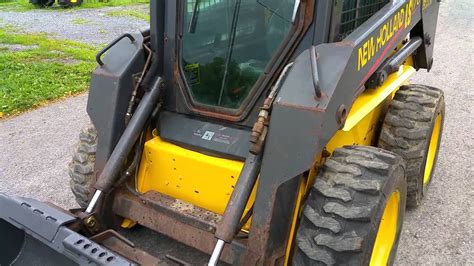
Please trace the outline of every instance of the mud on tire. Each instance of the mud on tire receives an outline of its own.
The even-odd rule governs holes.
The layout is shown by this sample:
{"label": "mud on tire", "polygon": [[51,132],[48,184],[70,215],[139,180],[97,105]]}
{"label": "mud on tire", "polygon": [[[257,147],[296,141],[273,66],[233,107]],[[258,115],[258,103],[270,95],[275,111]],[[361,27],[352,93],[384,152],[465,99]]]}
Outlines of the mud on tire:
{"label": "mud on tire", "polygon": [[[434,162],[429,180],[425,185],[423,181],[428,150],[436,118],[439,113],[441,116],[441,125],[439,138],[437,143],[438,149],[442,133],[445,107],[443,92],[439,89],[422,85],[410,85],[403,86],[397,91],[385,117],[378,143],[379,147],[396,153],[402,156],[406,162],[407,172],[407,207],[415,207],[420,205],[423,198],[426,193],[434,172]],[[435,163],[437,159],[437,153],[434,158]]]}
{"label": "mud on tire", "polygon": [[79,135],[79,140],[73,148],[73,154],[71,162],[69,164],[70,187],[76,199],[76,202],[82,207],[86,207],[88,202],[92,187],[95,181],[94,169],[96,157],[97,141],[97,132],[95,128],[91,123],[82,129]]}
{"label": "mud on tire", "polygon": [[397,225],[395,239],[390,255],[389,262],[393,260],[395,256],[404,216],[406,195],[406,183],[404,177],[404,163],[401,157],[393,153],[374,147],[352,146],[345,147],[335,150],[332,157],[326,161],[320,170],[304,206],[296,238],[293,265],[331,265],[335,264],[358,265],[368,265],[371,255],[381,219],[388,197],[395,191],[399,192],[399,205]]}

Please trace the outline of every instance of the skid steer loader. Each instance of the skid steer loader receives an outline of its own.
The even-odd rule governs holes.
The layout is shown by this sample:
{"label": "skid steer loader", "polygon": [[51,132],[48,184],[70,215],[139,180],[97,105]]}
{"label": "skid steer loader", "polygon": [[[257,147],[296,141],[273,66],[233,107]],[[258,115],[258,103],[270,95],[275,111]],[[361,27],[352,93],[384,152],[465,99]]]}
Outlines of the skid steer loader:
{"label": "skid steer loader", "polygon": [[[71,188],[81,208],[67,211],[37,200],[0,194],[0,265],[41,264],[100,264],[122,265],[201,264],[196,258],[168,254],[167,244],[199,251],[209,264],[263,265],[276,264],[308,265],[325,264],[386,265],[394,261],[406,208],[419,206],[432,179],[444,121],[443,91],[432,87],[408,84],[409,79],[418,69],[431,69],[439,0],[172,0],[155,0],[150,2],[151,16],[150,29],[136,34],[124,34],[97,54],[98,65],[92,76],[87,108],[92,123],[81,132],[69,167]],[[167,237],[156,247],[145,250],[123,236],[134,226],[142,226]]]}

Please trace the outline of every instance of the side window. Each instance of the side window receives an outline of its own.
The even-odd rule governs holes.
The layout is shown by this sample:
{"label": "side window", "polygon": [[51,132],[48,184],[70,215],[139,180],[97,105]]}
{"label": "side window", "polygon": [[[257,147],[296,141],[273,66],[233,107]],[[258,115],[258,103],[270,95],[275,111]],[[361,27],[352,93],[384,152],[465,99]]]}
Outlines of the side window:
{"label": "side window", "polygon": [[293,26],[291,19],[295,0],[189,0],[185,3],[184,24],[181,53],[181,62],[188,89],[194,102],[205,105],[237,110],[254,91],[258,89],[255,85],[264,72],[272,57],[284,41]]}
{"label": "side window", "polygon": [[337,0],[334,8],[330,38],[331,41],[340,41],[355,30],[358,27],[384,6],[391,1],[389,0]]}
{"label": "side window", "polygon": [[193,9],[196,2],[197,1],[199,6],[199,10],[205,10],[209,8],[215,7],[220,4],[224,2],[224,0],[207,0],[205,1],[199,0],[191,0],[187,2],[187,12],[192,12]]}

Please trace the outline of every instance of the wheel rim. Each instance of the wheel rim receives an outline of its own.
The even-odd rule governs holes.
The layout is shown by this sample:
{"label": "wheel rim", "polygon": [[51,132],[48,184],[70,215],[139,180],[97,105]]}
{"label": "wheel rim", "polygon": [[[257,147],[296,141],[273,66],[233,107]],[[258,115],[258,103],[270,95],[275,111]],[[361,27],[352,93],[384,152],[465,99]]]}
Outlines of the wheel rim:
{"label": "wheel rim", "polygon": [[425,186],[430,180],[432,172],[433,167],[435,163],[435,158],[437,153],[441,127],[441,114],[438,114],[435,121],[432,134],[430,140],[427,156],[425,167],[423,182]]}
{"label": "wheel rim", "polygon": [[394,191],[390,196],[387,202],[381,219],[371,257],[370,265],[387,265],[396,238],[398,225],[398,217],[399,211],[400,195],[399,191]]}

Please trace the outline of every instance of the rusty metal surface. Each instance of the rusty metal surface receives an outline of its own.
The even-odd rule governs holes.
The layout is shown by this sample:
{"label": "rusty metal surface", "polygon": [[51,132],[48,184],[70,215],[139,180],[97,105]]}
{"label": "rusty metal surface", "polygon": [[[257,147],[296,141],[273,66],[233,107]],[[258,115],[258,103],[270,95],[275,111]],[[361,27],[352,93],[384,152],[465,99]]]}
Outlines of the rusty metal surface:
{"label": "rusty metal surface", "polygon": [[134,243],[129,240],[112,229],[109,229],[102,232],[91,237],[89,239],[99,244],[104,242],[108,239],[112,238],[116,238],[116,239],[121,241],[125,244],[133,248],[135,247]]}
{"label": "rusty metal surface", "polygon": [[185,223],[195,226],[205,231],[214,232],[217,223],[221,220],[222,216],[218,214],[211,212],[181,200],[172,198],[166,195],[153,191],[149,191],[140,197],[143,203],[161,211],[170,216],[181,220]]}
{"label": "rusty metal surface", "polygon": [[[194,212],[182,207],[174,200],[155,192],[150,192],[146,193],[140,197],[134,196],[126,192],[120,191],[116,196],[113,207],[114,213],[123,217],[127,217],[148,228],[158,232],[175,240],[205,253],[210,254],[214,247],[216,241],[213,234],[215,227],[209,221],[205,222],[201,217],[201,225],[193,219],[196,217],[190,219],[189,214]],[[233,245],[228,245],[224,250],[221,259],[228,264],[234,262],[234,249]],[[206,215],[205,219],[209,219],[215,222]],[[203,227],[202,223],[206,223],[208,225]]]}
{"label": "rusty metal surface", "polygon": [[[270,185],[271,180],[262,180],[258,182],[266,182],[265,183],[266,188],[260,189],[263,200],[256,201],[255,210],[259,209],[260,213],[254,212],[248,242],[248,248],[241,258],[243,265],[282,265],[286,252],[287,243],[295,207],[300,176],[288,180],[279,180],[284,183]],[[259,189],[263,184],[259,183]],[[273,215],[266,215],[268,213]]]}
{"label": "rusty metal surface", "polygon": [[102,243],[102,245],[119,254],[141,265],[168,265],[167,263],[151,255],[144,251],[134,247],[132,247],[124,242],[114,237],[106,238]]}
{"label": "rusty metal surface", "polygon": [[184,266],[189,266],[193,265],[176,257],[168,254],[167,256],[166,254],[166,258],[172,261],[177,263],[178,264]]}
{"label": "rusty metal surface", "polygon": [[87,235],[87,236],[94,235],[103,230],[103,225],[99,223],[96,217],[96,213],[87,214],[84,210],[84,208],[78,208],[74,209],[70,209],[69,212],[73,215],[78,218],[78,219],[71,223],[66,226],[72,230],[77,232],[81,231],[81,233]]}

